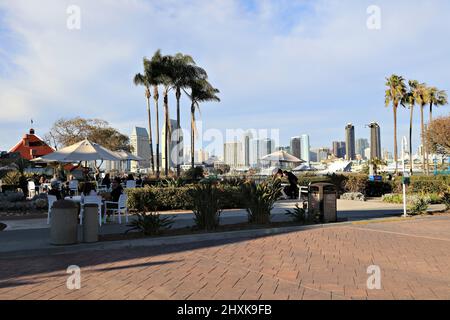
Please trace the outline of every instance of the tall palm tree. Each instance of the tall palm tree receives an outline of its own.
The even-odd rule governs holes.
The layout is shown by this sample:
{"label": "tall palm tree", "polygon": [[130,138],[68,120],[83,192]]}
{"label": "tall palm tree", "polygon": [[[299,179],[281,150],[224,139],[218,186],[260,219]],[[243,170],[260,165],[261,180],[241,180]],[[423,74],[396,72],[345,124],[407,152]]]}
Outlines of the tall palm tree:
{"label": "tall palm tree", "polygon": [[387,80],[386,84],[387,88],[385,95],[385,103],[386,107],[392,103],[393,108],[394,122],[394,159],[395,163],[396,173],[398,172],[398,158],[397,135],[397,110],[399,105],[404,98],[406,91],[405,79],[401,76],[395,75],[395,74],[390,77],[385,80]]}
{"label": "tall palm tree", "polygon": [[408,82],[409,86],[409,90],[404,96],[401,103],[406,109],[406,104],[407,104],[410,110],[410,116],[409,139],[409,146],[410,166],[410,173],[412,176],[413,172],[413,165],[414,163],[413,158],[412,143],[413,121],[414,107],[418,98],[417,86],[418,88],[419,84],[420,83],[416,80],[411,80]]}
{"label": "tall palm tree", "polygon": [[[181,90],[187,88],[191,82],[196,79],[205,78],[207,77],[206,71],[200,67],[196,66],[195,62],[192,57],[188,55],[184,55],[181,53],[177,53],[172,60],[172,73],[171,77],[172,83],[172,87],[175,91],[176,101],[177,99],[177,146],[179,147],[181,143],[180,128],[181,130],[180,117],[180,108]],[[177,168],[177,177],[181,176],[180,175],[180,165],[179,160],[181,156],[178,151]]]}
{"label": "tall palm tree", "polygon": [[424,113],[424,107],[428,104],[429,100],[429,90],[426,84],[427,83],[420,83],[416,88],[416,103],[420,106],[421,126],[421,135],[422,153],[422,157],[423,171],[427,173],[426,156],[425,132]]}
{"label": "tall palm tree", "polygon": [[429,122],[431,123],[433,119],[432,114],[433,110],[433,106],[440,107],[438,106],[443,106],[448,104],[448,98],[447,94],[445,90],[439,90],[438,88],[434,87],[430,87],[429,90],[428,94],[429,98],[429,104],[430,108],[429,113]]}
{"label": "tall palm tree", "polygon": [[150,100],[151,94],[150,89],[152,85],[152,82],[148,75],[149,60],[143,57],[144,72],[143,74],[139,73],[135,75],[134,80],[134,85],[141,85],[145,87],[145,94],[147,105],[149,135],[150,157],[150,161],[152,172],[153,174],[155,169],[154,164],[153,143],[152,136],[151,115],[150,104]]}
{"label": "tall palm tree", "polygon": [[195,146],[195,137],[196,127],[195,110],[199,108],[200,103],[212,101],[219,102],[221,101],[217,95],[220,91],[212,86],[205,78],[196,79],[189,84],[190,89],[190,93],[185,91],[191,100],[191,167],[194,168],[195,164],[195,152],[194,154]]}

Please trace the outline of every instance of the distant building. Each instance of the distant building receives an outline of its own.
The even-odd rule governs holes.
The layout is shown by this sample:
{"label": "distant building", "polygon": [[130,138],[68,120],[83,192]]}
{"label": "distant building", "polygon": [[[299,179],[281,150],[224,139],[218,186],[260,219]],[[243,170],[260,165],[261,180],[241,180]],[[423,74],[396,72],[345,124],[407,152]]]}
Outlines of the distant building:
{"label": "distant building", "polygon": [[372,122],[369,126],[371,134],[370,135],[370,147],[371,151],[370,158],[371,160],[377,158],[377,159],[381,159],[382,155],[381,154],[381,142],[380,131],[380,127],[376,122]]}
{"label": "distant building", "polygon": [[251,161],[250,160],[251,165],[255,166],[255,165],[259,167],[264,164],[261,160],[261,159],[267,155],[272,153],[273,151],[274,141],[270,139],[263,139],[259,140],[253,140],[251,144],[251,152],[252,156],[250,157]]}
{"label": "distant building", "polygon": [[232,168],[238,168],[243,166],[244,164],[244,160],[242,144],[241,142],[230,142],[224,144],[224,163]]}
{"label": "distant building", "polygon": [[[148,133],[146,129],[141,127],[134,127],[130,136],[130,143],[132,147],[133,151],[132,153],[136,156],[138,156],[145,160],[141,161],[131,161],[131,171],[136,172],[139,168],[143,169],[146,168],[150,168],[150,157],[151,155],[149,141],[149,137]],[[110,165],[115,167],[117,165],[112,163]],[[156,157],[155,159],[155,166],[156,164]]]}
{"label": "distant building", "polygon": [[364,152],[364,155],[365,159],[370,159],[371,157],[371,150],[370,148],[366,148]]}
{"label": "distant building", "polygon": [[332,151],[333,155],[337,158],[344,158],[346,153],[346,143],[342,141],[334,141],[333,144]]}
{"label": "distant building", "polygon": [[[168,165],[169,169],[172,168],[176,168],[177,164],[182,164],[183,160],[183,135],[180,129],[180,144],[177,149],[178,142],[177,133],[177,121],[173,119],[170,119],[170,126],[169,147],[167,153],[168,161]],[[161,145],[162,159],[161,166],[163,170],[165,170],[166,154],[165,155],[166,137],[166,127],[164,124],[163,127],[161,137]]]}
{"label": "distant building", "polygon": [[346,160],[354,160],[356,159],[355,138],[355,131],[354,126],[350,123],[345,127],[346,137]]}
{"label": "distant building", "polygon": [[366,139],[357,139],[356,142],[356,152],[357,156],[359,154],[363,159],[366,158],[365,155],[365,149],[369,147],[369,141]]}
{"label": "distant building", "polygon": [[290,143],[290,154],[300,159],[301,159],[301,137],[292,137]]}
{"label": "distant building", "polygon": [[35,129],[30,129],[28,134],[25,134],[19,142],[13,147],[9,151],[9,153],[19,153],[22,158],[25,159],[30,160],[41,157],[54,152],[55,150],[51,147],[39,137],[35,133]]}
{"label": "distant building", "polygon": [[300,159],[303,160],[309,165],[310,161],[310,140],[308,135],[307,134],[303,134],[301,137],[301,155]]}
{"label": "distant building", "polygon": [[249,133],[248,133],[244,135],[244,166],[246,167],[250,167],[251,165],[251,143],[252,135]]}
{"label": "distant building", "polygon": [[311,161],[316,162],[320,162],[328,159],[328,158],[330,154],[330,149],[328,148],[322,147],[324,148],[312,149],[311,152]]}

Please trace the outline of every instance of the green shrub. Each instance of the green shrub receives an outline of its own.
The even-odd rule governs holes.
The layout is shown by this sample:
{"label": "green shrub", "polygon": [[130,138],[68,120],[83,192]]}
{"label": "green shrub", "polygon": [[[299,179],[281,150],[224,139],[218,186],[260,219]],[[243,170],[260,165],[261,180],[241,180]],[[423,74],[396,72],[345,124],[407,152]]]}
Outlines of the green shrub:
{"label": "green shrub", "polygon": [[285,214],[292,217],[293,219],[293,221],[300,223],[304,223],[306,219],[306,211],[305,209],[300,207],[298,203],[297,203],[292,211],[287,209]]}
{"label": "green shrub", "polygon": [[266,224],[270,223],[271,210],[273,209],[274,204],[281,194],[282,188],[280,179],[270,179],[257,185],[255,182],[246,182],[242,187],[243,196],[245,200],[245,206],[248,213],[248,219],[250,223],[262,224]]}
{"label": "green shrub", "polygon": [[[161,211],[164,210],[192,210],[194,204],[191,191],[195,188],[195,185],[188,185],[181,187],[153,187],[147,186],[143,188],[129,189],[126,190],[128,197],[128,206],[130,210],[144,211],[149,209]],[[228,209],[243,208],[244,206],[243,199],[241,193],[241,188],[224,185],[219,185],[217,186],[221,204],[223,209]]]}
{"label": "green shrub", "polygon": [[173,222],[174,224],[173,217],[162,217],[157,213],[143,213],[145,214],[137,213],[137,219],[130,222],[127,226],[131,228],[125,232],[127,233],[134,230],[137,230],[145,235],[158,235],[162,230],[166,229],[170,229]]}
{"label": "green shrub", "polygon": [[215,184],[210,182],[202,183],[195,186],[195,188],[190,190],[191,195],[193,200],[193,211],[195,216],[194,220],[198,228],[204,230],[215,230],[219,225],[219,220],[221,212],[221,205],[220,201],[221,197],[220,191]]}
{"label": "green shrub", "polygon": [[344,187],[346,192],[355,193],[361,193],[365,194],[366,188],[366,186],[368,182],[368,176],[364,175],[349,175],[347,179],[344,183]]}
{"label": "green shrub", "polygon": [[443,195],[442,201],[445,206],[446,206],[446,210],[450,210],[450,191],[446,191]]}
{"label": "green shrub", "polygon": [[418,215],[425,214],[427,211],[429,204],[428,199],[427,199],[423,197],[417,197],[417,199],[412,200],[408,207],[410,216],[411,215]]}

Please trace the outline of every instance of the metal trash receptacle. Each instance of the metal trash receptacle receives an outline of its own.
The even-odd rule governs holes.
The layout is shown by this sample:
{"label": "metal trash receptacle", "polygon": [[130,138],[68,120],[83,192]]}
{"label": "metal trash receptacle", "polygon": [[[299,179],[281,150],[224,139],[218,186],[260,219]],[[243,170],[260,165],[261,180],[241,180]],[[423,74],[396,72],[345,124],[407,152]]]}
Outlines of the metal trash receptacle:
{"label": "metal trash receptacle", "polygon": [[59,200],[54,203],[51,210],[50,231],[50,236],[51,244],[56,245],[65,245],[76,244],[78,241],[78,208],[77,204],[71,201],[65,200]]}
{"label": "metal trash receptacle", "polygon": [[84,204],[83,221],[83,229],[82,227],[83,233],[83,242],[88,243],[97,242],[98,240],[99,227],[98,216],[98,211],[99,209],[97,204]]}
{"label": "metal trash receptacle", "polygon": [[311,185],[310,188],[308,203],[309,212],[316,212],[320,213],[321,220],[325,223],[333,222],[337,222],[337,189],[335,185],[328,183],[317,183]]}

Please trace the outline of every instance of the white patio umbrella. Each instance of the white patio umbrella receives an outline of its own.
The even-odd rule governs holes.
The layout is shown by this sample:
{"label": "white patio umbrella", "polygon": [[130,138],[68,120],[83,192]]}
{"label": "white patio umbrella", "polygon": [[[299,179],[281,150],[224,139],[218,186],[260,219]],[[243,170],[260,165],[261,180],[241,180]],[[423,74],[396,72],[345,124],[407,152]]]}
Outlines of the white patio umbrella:
{"label": "white patio umbrella", "polygon": [[277,162],[296,163],[302,163],[306,161],[304,161],[292,155],[291,155],[283,150],[281,150],[265,156],[264,157],[260,159],[264,161]]}
{"label": "white patio umbrella", "polygon": [[51,162],[73,162],[105,160],[116,161],[120,161],[122,160],[118,155],[111,151],[101,146],[86,139],[75,144],[64,148],[42,157],[41,156],[41,160]]}

